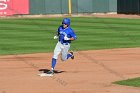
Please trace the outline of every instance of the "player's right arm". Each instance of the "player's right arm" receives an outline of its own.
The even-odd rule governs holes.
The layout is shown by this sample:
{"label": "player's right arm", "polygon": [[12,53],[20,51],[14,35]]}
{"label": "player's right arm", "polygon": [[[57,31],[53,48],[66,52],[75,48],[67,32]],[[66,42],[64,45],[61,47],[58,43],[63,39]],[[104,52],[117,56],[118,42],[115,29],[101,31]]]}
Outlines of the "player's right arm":
{"label": "player's right arm", "polygon": [[55,34],[54,39],[58,39],[58,38],[60,34],[59,32],[60,32],[61,27],[60,25],[57,31],[56,32],[56,36]]}

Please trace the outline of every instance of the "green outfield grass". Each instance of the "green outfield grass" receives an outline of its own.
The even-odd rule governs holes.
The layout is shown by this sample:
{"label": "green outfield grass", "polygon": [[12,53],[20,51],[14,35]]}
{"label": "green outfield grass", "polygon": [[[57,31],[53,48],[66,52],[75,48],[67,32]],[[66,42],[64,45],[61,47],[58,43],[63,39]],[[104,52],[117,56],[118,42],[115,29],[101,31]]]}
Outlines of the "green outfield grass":
{"label": "green outfield grass", "polygon": [[129,86],[140,87],[140,77],[139,77],[137,78],[136,78],[125,80],[114,82],[114,84],[117,84]]}
{"label": "green outfield grass", "polygon": [[[91,50],[102,49],[121,48],[140,47],[140,19],[126,19],[98,18],[82,18],[74,17],[76,18],[71,18],[71,26],[75,32],[77,36],[77,40],[72,43],[71,45],[71,49],[75,51],[82,50]],[[34,19],[36,18],[28,19],[30,18],[27,18],[23,19],[0,19],[0,53],[1,55],[6,54],[16,54],[27,53],[48,52],[52,52],[54,48],[57,41],[52,39],[54,38],[53,37],[57,28],[61,23],[62,18],[40,18]]]}

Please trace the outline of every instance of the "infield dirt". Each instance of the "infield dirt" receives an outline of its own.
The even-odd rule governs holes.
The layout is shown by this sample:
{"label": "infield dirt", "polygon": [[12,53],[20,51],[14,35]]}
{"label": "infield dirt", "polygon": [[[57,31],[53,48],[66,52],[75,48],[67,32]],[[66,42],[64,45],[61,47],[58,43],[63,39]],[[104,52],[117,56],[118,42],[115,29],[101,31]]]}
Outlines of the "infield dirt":
{"label": "infield dirt", "polygon": [[62,62],[59,57],[56,67],[57,68],[55,69],[60,71],[52,76],[54,77],[40,77],[38,76],[39,70],[46,69],[50,69],[52,53],[42,53],[32,54],[16,55],[0,56],[0,93],[138,93],[140,92],[140,88],[137,88],[112,84],[112,82],[116,81],[130,78],[139,77],[140,75],[140,48],[126,48],[122,49],[109,49],[101,50],[83,51],[79,51],[75,52],[75,59],[73,60],[69,59],[68,61],[64,62]]}

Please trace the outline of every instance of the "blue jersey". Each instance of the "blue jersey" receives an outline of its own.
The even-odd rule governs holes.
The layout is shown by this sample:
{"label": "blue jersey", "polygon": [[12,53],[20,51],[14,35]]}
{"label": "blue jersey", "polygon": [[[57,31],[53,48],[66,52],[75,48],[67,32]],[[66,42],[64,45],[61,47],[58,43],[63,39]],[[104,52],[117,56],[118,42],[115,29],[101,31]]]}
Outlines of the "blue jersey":
{"label": "blue jersey", "polygon": [[73,37],[75,41],[76,37],[76,36],[74,32],[70,27],[69,25],[67,28],[63,28],[63,25],[62,25],[60,26],[59,27],[57,33],[59,37],[59,41],[63,44],[66,44],[71,43],[71,40],[64,40],[64,36],[68,36],[66,37],[71,38]]}

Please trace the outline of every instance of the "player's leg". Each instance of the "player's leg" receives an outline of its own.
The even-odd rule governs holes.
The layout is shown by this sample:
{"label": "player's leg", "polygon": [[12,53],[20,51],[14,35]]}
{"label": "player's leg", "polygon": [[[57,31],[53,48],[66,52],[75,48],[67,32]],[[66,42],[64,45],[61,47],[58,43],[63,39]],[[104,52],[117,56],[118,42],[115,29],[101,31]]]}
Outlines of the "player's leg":
{"label": "player's leg", "polygon": [[53,56],[52,61],[52,65],[51,66],[52,70],[54,70],[56,63],[56,62],[58,58],[59,53],[60,55],[61,50],[61,46],[62,46],[60,42],[59,41],[56,45],[56,47],[55,47]]}
{"label": "player's leg", "polygon": [[69,52],[67,55],[67,59],[72,58],[70,59],[74,59],[74,55],[73,51]]}
{"label": "player's leg", "polygon": [[65,47],[62,49],[61,60],[64,61],[65,61],[69,58],[73,56],[73,54],[69,53],[68,52],[70,48],[70,44],[66,45],[62,45]]}
{"label": "player's leg", "polygon": [[51,70],[46,73],[40,74],[40,76],[52,76],[54,74],[54,70],[59,53],[60,55],[62,44],[59,42],[58,42],[55,47],[54,52],[52,59],[52,63],[51,66],[52,70]]}

